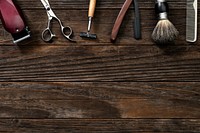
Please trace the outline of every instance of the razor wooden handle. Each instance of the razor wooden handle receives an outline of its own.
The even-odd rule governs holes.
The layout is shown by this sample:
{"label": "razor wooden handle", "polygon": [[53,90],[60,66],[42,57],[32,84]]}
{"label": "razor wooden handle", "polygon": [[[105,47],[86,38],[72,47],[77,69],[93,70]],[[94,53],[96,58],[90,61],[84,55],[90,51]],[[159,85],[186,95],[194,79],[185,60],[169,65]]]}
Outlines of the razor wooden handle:
{"label": "razor wooden handle", "polygon": [[21,31],[25,28],[25,24],[21,15],[21,14],[16,6],[13,2],[13,0],[0,0],[0,17],[5,29],[10,33],[13,34],[17,33]]}
{"label": "razor wooden handle", "polygon": [[120,29],[121,24],[126,13],[132,2],[132,0],[126,0],[120,11],[118,16],[115,22],[114,26],[112,30],[111,37],[111,41],[115,41],[118,33],[119,31],[119,27]]}
{"label": "razor wooden handle", "polygon": [[93,17],[94,15],[96,4],[96,0],[90,0],[89,9],[88,13],[88,17]]}

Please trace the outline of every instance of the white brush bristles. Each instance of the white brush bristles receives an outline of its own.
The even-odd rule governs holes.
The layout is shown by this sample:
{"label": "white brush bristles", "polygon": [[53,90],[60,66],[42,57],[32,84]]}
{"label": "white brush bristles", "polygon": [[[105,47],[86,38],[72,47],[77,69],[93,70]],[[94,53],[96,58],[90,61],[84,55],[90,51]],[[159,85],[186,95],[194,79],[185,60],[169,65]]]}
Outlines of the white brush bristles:
{"label": "white brush bristles", "polygon": [[159,21],[154,29],[153,33],[152,34],[152,38],[155,42],[160,44],[164,44],[168,43],[173,42],[178,35],[179,33],[173,24],[167,19],[162,19],[164,20],[159,20]]}

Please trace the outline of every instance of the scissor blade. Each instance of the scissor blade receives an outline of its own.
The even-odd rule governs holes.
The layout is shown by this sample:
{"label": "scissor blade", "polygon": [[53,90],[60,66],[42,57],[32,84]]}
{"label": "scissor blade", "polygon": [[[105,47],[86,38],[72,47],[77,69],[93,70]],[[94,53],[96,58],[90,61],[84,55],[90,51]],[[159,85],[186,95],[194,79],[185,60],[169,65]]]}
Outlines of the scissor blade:
{"label": "scissor blade", "polygon": [[48,0],[41,0],[42,3],[46,10],[50,7]]}

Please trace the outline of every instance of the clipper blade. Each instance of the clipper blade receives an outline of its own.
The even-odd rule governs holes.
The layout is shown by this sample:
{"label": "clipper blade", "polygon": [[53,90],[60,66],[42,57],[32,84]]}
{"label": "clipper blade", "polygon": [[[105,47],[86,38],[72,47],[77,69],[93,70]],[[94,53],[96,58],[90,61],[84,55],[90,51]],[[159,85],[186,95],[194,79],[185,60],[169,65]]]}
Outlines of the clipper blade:
{"label": "clipper blade", "polygon": [[97,35],[95,34],[91,34],[87,32],[81,32],[80,35],[80,37],[86,38],[95,39],[97,38]]}
{"label": "clipper blade", "polygon": [[13,34],[12,33],[13,41],[14,45],[15,44],[20,42],[30,37],[31,35],[30,36],[30,32],[27,26],[25,29],[20,32]]}

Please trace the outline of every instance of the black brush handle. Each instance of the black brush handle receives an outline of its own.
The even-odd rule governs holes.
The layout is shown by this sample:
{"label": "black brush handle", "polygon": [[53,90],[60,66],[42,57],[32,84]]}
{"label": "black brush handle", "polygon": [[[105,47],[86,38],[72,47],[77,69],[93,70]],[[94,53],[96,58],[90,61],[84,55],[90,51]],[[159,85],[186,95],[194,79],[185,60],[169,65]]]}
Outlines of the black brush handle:
{"label": "black brush handle", "polygon": [[135,13],[134,28],[134,35],[135,39],[141,39],[141,24],[140,15],[138,1],[136,0],[134,0],[133,4],[134,4]]}
{"label": "black brush handle", "polygon": [[165,12],[168,12],[169,11],[169,7],[167,2],[165,1],[166,2],[162,2],[158,1],[155,5],[155,9],[156,13],[157,14]]}
{"label": "black brush handle", "polygon": [[166,20],[167,18],[167,14],[169,10],[169,8],[168,3],[164,0],[158,0],[156,4],[155,5],[155,11],[158,16],[159,20]]}

